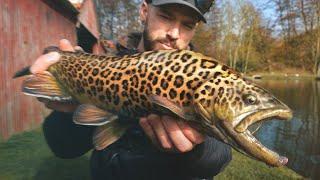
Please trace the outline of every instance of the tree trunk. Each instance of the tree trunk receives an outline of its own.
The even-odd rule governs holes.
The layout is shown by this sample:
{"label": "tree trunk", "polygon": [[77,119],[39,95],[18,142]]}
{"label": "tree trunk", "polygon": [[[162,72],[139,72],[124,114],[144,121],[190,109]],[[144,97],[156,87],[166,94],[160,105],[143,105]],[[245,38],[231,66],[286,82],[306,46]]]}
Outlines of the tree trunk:
{"label": "tree trunk", "polygon": [[248,67],[248,63],[250,55],[252,42],[253,33],[253,29],[251,29],[250,32],[249,43],[247,49],[246,55],[245,64],[244,72],[242,73],[246,74],[247,68]]}

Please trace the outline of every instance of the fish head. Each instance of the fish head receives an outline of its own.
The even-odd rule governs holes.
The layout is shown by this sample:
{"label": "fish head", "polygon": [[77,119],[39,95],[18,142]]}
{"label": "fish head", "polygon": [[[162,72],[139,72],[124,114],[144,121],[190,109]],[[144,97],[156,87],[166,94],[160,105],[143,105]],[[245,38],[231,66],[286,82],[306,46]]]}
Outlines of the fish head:
{"label": "fish head", "polygon": [[255,159],[262,161],[271,166],[282,166],[289,162],[287,158],[279,155],[266,147],[257,139],[253,136],[253,132],[250,127],[270,119],[288,120],[292,118],[292,112],[290,108],[271,94],[266,90],[260,87],[251,81],[241,77],[241,75],[230,72],[225,72],[207,81],[195,92],[197,99],[195,104],[199,114],[205,119],[206,132],[226,143],[230,145],[236,150],[245,154]]}

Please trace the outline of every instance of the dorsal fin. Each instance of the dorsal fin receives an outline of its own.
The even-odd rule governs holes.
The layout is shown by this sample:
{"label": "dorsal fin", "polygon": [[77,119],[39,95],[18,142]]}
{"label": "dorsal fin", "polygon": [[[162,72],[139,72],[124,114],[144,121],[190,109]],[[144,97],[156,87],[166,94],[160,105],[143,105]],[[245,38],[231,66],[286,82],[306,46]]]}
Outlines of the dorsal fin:
{"label": "dorsal fin", "polygon": [[58,47],[54,46],[49,46],[45,48],[44,47],[43,54],[47,54],[51,52],[58,52],[58,53],[62,52]]}
{"label": "dorsal fin", "polygon": [[31,74],[30,70],[30,66],[26,66],[28,67],[25,67],[22,69],[18,71],[14,74],[13,79],[16,78],[21,77],[26,75],[30,75]]}

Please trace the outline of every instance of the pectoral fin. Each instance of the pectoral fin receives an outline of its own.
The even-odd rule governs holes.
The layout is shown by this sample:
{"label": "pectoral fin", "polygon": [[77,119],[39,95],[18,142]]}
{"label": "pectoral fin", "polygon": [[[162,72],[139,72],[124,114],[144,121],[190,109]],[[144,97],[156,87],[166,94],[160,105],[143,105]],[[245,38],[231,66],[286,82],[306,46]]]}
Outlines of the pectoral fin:
{"label": "pectoral fin", "polygon": [[102,126],[97,127],[94,133],[93,138],[93,144],[96,150],[101,150],[107,147],[111,144],[118,140],[125,132],[127,128],[127,126],[125,126],[122,124],[120,124],[118,120],[115,120],[111,122]]}
{"label": "pectoral fin", "polygon": [[59,85],[57,81],[53,75],[47,71],[44,72],[40,74],[29,75],[23,82],[22,86],[22,90],[25,94],[37,97],[40,97],[48,99],[55,101],[68,101],[72,100],[72,97],[65,92],[63,90]]}
{"label": "pectoral fin", "polygon": [[165,110],[174,114],[178,116],[183,119],[192,121],[196,119],[195,118],[192,108],[184,107],[183,107],[177,103],[176,103],[172,101],[167,98],[156,95],[151,95],[150,97],[150,101],[155,104],[160,106],[160,107],[165,109]]}
{"label": "pectoral fin", "polygon": [[205,128],[205,130],[207,134],[216,138],[228,144],[229,141],[228,140],[224,134],[218,129],[215,123],[219,120],[218,119],[207,111],[202,105],[201,103],[197,102],[194,105],[195,110],[198,115],[199,113],[199,117],[200,115],[202,121],[205,126],[210,128]]}
{"label": "pectoral fin", "polygon": [[99,108],[93,105],[89,104],[81,104],[76,110],[73,116],[73,121],[77,124],[84,125],[101,126],[111,122],[117,119],[118,117],[115,115]]}
{"label": "pectoral fin", "polygon": [[209,124],[211,125],[214,123],[211,121],[211,117],[210,115],[202,105],[203,104],[197,103],[194,104],[195,110],[203,119],[204,120]]}

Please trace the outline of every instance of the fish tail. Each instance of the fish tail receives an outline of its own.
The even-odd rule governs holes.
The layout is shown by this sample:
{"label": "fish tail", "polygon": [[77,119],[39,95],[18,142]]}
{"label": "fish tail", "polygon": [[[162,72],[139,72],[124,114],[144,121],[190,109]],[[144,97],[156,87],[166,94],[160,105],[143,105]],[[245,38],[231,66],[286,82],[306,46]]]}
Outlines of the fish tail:
{"label": "fish tail", "polygon": [[28,67],[25,67],[22,69],[18,71],[14,74],[13,79],[21,77],[26,75],[30,75],[31,74],[30,70],[30,66],[26,66]]}

